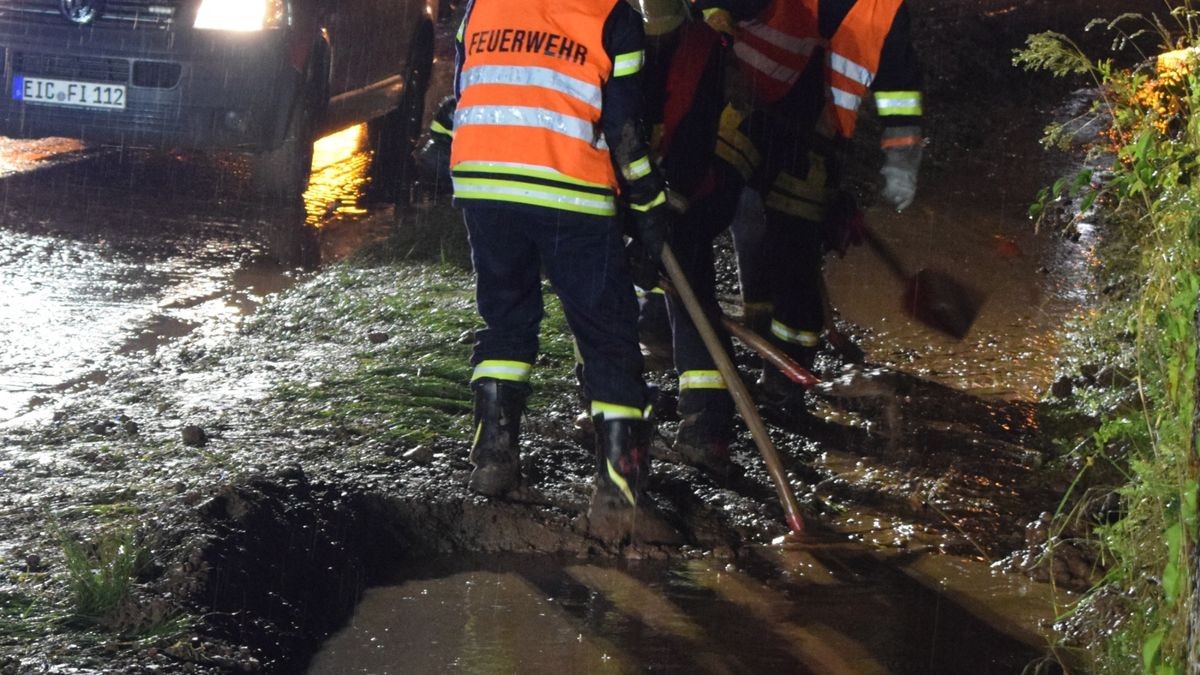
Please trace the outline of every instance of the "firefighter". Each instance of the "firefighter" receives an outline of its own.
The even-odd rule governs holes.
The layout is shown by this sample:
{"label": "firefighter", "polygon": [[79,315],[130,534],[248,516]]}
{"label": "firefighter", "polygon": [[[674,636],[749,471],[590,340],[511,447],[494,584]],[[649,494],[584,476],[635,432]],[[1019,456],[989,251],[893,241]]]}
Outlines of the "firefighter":
{"label": "firefighter", "polygon": [[518,449],[519,425],[538,348],[538,330],[543,311],[539,271],[543,269],[559,298],[582,357],[584,383],[590,398],[596,437],[597,476],[588,519],[627,525],[642,511],[649,470],[651,396],[644,382],[636,331],[637,307],[616,213],[626,207],[648,257],[658,257],[662,247],[666,197],[662,179],[650,161],[642,127],[641,73],[644,35],[641,17],[623,0],[473,0],[456,35],[455,107],[450,162],[455,202],[463,209],[476,277],[477,308],[486,326],[477,333],[473,354],[474,433],[469,488],[492,497],[510,492],[521,484]]}
{"label": "firefighter", "polygon": [[[841,154],[855,130],[859,108],[872,92],[882,128],[883,178],[882,199],[899,211],[912,204],[922,152],[920,76],[911,40],[909,14],[903,0],[693,0],[693,6],[710,25],[730,36],[741,76],[725,88],[733,93],[721,117],[715,170],[717,188],[691,207],[686,238],[681,227],[669,241],[697,292],[714,305],[711,238],[731,224],[745,185],[759,192],[765,211],[765,231],[757,251],[740,253],[751,262],[740,270],[746,320],[752,327],[769,333],[769,338],[803,366],[812,366],[826,321],[822,274],[823,253],[831,237],[830,224],[843,219],[836,202],[841,172]],[[732,435],[733,402],[687,313],[670,305],[676,364],[680,374],[680,425],[675,446],[683,456],[720,474],[729,470],[727,445]],[[765,365],[761,382],[765,391],[783,393],[777,402],[805,415],[802,392],[785,385],[779,372]]]}

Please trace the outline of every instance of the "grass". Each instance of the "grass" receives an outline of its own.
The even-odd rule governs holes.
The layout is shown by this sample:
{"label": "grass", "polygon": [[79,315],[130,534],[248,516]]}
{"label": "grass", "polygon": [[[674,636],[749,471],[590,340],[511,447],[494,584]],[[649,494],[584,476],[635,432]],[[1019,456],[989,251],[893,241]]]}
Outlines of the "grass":
{"label": "grass", "polygon": [[[376,330],[388,336],[382,344],[365,347],[358,340],[353,357],[356,367],[346,372],[329,373],[316,382],[289,382],[277,390],[279,399],[303,405],[302,415],[314,414],[344,433],[392,446],[410,447],[447,436],[467,436],[472,405],[469,385],[473,331],[482,325],[475,311],[473,277],[459,264],[433,263],[378,253],[349,260],[328,276],[332,280],[315,294],[322,316],[312,316],[317,339],[341,340],[345,334],[363,335]],[[544,291],[546,315],[542,323],[539,361],[534,374],[531,409],[572,395],[574,355],[572,341],[559,303],[547,286]]]}
{"label": "grass", "polygon": [[135,543],[134,533],[131,529],[116,528],[108,531],[91,543],[82,542],[60,531],[59,536],[66,569],[66,579],[71,601],[73,617],[87,624],[103,624],[116,615],[124,602],[129,599],[137,570],[145,563],[147,549]]}
{"label": "grass", "polygon": [[[1101,283],[1113,290],[1102,313],[1086,326],[1088,346],[1111,354],[1131,372],[1131,396],[1081,398],[1078,410],[1098,420],[1090,435],[1063,439],[1083,466],[1057,517],[1063,525],[1077,514],[1079,495],[1111,488],[1120,496],[1120,517],[1093,530],[1107,571],[1103,581],[1075,610],[1086,635],[1080,648],[1092,672],[1181,674],[1200,657],[1193,561],[1197,545],[1197,506],[1200,459],[1197,454],[1200,412],[1197,406],[1197,324],[1200,320],[1200,127],[1200,64],[1194,51],[1183,56],[1183,68],[1115,68],[1111,59],[1093,60],[1062,35],[1033,35],[1016,62],[1060,74],[1089,76],[1102,95],[1094,111],[1113,120],[1107,134],[1089,147],[1094,157],[1111,157],[1106,179],[1097,184],[1090,172],[1060,181],[1046,191],[1030,213],[1040,216],[1048,199],[1077,199],[1080,212],[1094,208],[1105,223],[1105,242],[1098,252],[1105,264]],[[1150,34],[1161,37],[1162,51],[1200,45],[1199,15],[1188,0],[1164,4],[1170,11],[1166,18],[1127,15],[1106,25],[1125,44]],[[1051,129],[1048,140],[1062,140],[1062,127]]]}

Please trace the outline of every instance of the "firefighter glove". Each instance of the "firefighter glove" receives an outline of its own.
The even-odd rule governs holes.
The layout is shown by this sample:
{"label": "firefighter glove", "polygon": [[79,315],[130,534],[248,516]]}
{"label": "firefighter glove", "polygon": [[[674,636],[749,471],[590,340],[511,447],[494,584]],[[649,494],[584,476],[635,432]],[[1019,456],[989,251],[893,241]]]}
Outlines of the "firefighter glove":
{"label": "firefighter glove", "polygon": [[639,241],[646,257],[657,265],[667,236],[669,224],[669,207],[664,196],[661,202],[644,210],[633,209],[630,211],[634,226],[635,236]]}
{"label": "firefighter glove", "polygon": [[881,173],[884,179],[884,185],[881,192],[882,198],[899,212],[910,206],[916,194],[917,176],[923,152],[921,145],[885,149],[885,160]]}

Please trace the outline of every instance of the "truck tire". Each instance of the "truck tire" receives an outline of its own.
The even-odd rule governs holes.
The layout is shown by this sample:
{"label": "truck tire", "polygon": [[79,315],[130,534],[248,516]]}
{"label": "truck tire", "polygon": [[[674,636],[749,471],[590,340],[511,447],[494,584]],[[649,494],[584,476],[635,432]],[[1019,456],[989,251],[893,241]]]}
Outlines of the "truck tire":
{"label": "truck tire", "polygon": [[414,174],[412,154],[423,128],[426,96],[430,81],[433,59],[433,28],[426,24],[415,41],[405,74],[404,93],[396,108],[383,116],[368,122],[367,133],[369,142],[374,154],[372,162],[372,182],[376,199],[384,201],[390,200],[405,189]]}
{"label": "truck tire", "polygon": [[303,84],[290,112],[283,142],[276,148],[257,153],[253,158],[252,175],[256,192],[262,197],[273,202],[287,203],[301,197],[306,190],[311,170],[316,124],[326,105],[325,90],[321,84],[324,80],[317,77],[319,59],[314,55],[306,71]]}

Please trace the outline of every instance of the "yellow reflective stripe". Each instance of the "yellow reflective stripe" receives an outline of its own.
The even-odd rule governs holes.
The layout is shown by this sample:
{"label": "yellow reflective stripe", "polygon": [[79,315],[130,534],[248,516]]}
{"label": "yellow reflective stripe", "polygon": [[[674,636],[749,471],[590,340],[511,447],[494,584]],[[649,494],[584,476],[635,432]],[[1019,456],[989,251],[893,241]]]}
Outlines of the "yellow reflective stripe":
{"label": "yellow reflective stripe", "polygon": [[611,461],[606,461],[607,467],[607,471],[609,478],[619,489],[632,506],[636,506],[636,498],[626,480],[619,473],[613,465]]}
{"label": "yellow reflective stripe", "polygon": [[809,201],[789,196],[784,193],[772,190],[764,201],[765,207],[776,212],[785,214],[816,222],[824,221],[827,215],[827,208],[821,204],[815,204]]}
{"label": "yellow reflective stripe", "polygon": [[464,38],[466,21],[465,15],[456,33],[455,41],[462,43]]}
{"label": "yellow reflective stripe", "polygon": [[772,188],[779,190],[783,194],[812,201],[822,205],[829,201],[831,192],[827,187],[828,174],[823,158],[810,154],[810,170],[807,179],[801,180],[783,171],[777,175]]}
{"label": "yellow reflective stripe", "polygon": [[645,156],[632,162],[627,165],[622,167],[622,175],[629,181],[634,181],[651,173],[652,167],[649,157]]}
{"label": "yellow reflective stripe", "polygon": [[886,92],[876,92],[875,99],[878,114],[882,116],[915,116],[923,114],[922,97],[921,93],[917,91],[890,91]]}
{"label": "yellow reflective stripe", "polygon": [[544,179],[581,186],[611,190],[611,186],[604,184],[581,180],[562,173],[548,167],[528,164],[501,162],[463,161],[453,166],[454,171],[470,172],[493,173]]}
{"label": "yellow reflective stripe", "polygon": [[498,360],[484,360],[474,367],[471,382],[481,378],[489,378],[499,380],[517,382],[525,382],[529,381],[532,368],[532,364],[518,361]]}
{"label": "yellow reflective stripe", "polygon": [[[745,116],[731,107],[726,107],[721,116],[719,127],[719,136],[717,146],[717,154],[723,159],[742,171],[744,176],[752,175],[761,162],[761,155],[751,139],[740,131],[739,127]],[[737,153],[741,155],[739,160],[729,153]],[[722,143],[727,144],[728,148],[722,148]]]}
{"label": "yellow reflective stripe", "polygon": [[436,119],[431,122],[430,128],[433,133],[445,135],[453,137],[455,132],[441,123]]}
{"label": "yellow reflective stripe", "polygon": [[571,211],[593,215],[611,216],[616,214],[615,199],[610,195],[600,195],[529,183],[496,179],[474,178],[467,178],[454,175],[452,179],[454,186],[454,198],[459,199],[473,199],[502,201]]}
{"label": "yellow reflective stripe", "polygon": [[774,336],[783,341],[792,344],[797,344],[806,347],[818,347],[820,343],[819,333],[791,328],[773,318],[771,327],[771,331]]}
{"label": "yellow reflective stripe", "polygon": [[687,390],[702,389],[725,390],[727,386],[719,371],[715,370],[693,370],[683,372],[679,377],[679,391]]}
{"label": "yellow reflective stripe", "polygon": [[597,401],[593,401],[591,405],[591,417],[602,415],[605,420],[626,419],[642,419],[647,415],[643,410],[632,406],[627,406]]}
{"label": "yellow reflective stripe", "polygon": [[472,443],[471,447],[473,449],[477,447],[482,433],[483,426],[483,422],[481,420],[477,426]]}
{"label": "yellow reflective stripe", "polygon": [[613,61],[612,77],[621,77],[635,74],[641,70],[644,62],[644,50],[626,53],[617,55]]}
{"label": "yellow reflective stripe", "polygon": [[743,155],[730,146],[724,139],[719,139],[716,149],[716,155],[736,169],[743,179],[748,181],[754,173],[754,169]]}
{"label": "yellow reflective stripe", "polygon": [[646,212],[657,206],[666,203],[667,199],[665,191],[660,191],[654,199],[644,204],[630,204],[630,208],[639,212]]}
{"label": "yellow reflective stripe", "polygon": [[661,295],[665,295],[665,291],[661,288],[657,287],[648,290],[634,285],[635,293],[638,298],[643,298],[648,295],[652,295],[656,294]]}

